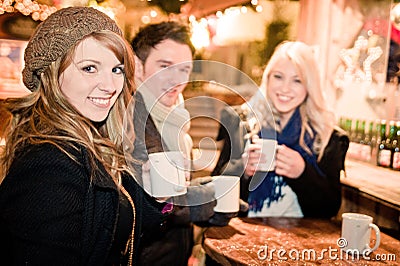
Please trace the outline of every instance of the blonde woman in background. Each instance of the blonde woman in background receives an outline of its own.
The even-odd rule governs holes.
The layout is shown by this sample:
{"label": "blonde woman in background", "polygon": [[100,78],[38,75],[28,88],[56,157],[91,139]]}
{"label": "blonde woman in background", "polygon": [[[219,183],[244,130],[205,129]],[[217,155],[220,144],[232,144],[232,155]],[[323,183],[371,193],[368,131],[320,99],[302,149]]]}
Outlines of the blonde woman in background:
{"label": "blonde woman in background", "polygon": [[281,216],[298,217],[312,217],[329,218],[336,215],[339,209],[341,202],[340,172],[344,167],[344,162],[349,142],[348,138],[342,130],[334,128],[335,122],[334,115],[328,110],[321,87],[320,76],[314,54],[311,47],[301,42],[282,42],[276,49],[264,71],[261,88],[266,93],[266,99],[272,110],[273,115],[265,115],[264,125],[258,135],[261,138],[276,138],[279,145],[276,155],[276,166],[274,171],[268,172],[257,171],[257,162],[264,160],[260,152],[261,147],[257,142],[250,144],[243,155],[245,159],[244,178],[252,179],[253,183],[258,185],[250,189],[248,199],[250,207],[248,215],[252,217]]}

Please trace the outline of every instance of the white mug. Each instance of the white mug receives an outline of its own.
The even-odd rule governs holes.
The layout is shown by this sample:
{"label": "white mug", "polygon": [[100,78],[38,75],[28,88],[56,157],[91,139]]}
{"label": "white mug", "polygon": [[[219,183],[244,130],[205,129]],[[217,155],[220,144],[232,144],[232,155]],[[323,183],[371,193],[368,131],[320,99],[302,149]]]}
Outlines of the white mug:
{"label": "white mug", "polygon": [[236,176],[212,176],[212,182],[214,183],[215,191],[215,197],[217,201],[217,205],[214,207],[214,211],[219,212],[227,213],[231,213],[238,212],[239,210],[240,185],[240,177]]}
{"label": "white mug", "polygon": [[264,155],[265,161],[261,162],[259,162],[257,167],[257,171],[262,171],[266,172],[275,170],[275,161],[276,151],[278,147],[278,142],[274,139],[256,139],[258,140],[254,140],[261,145],[261,153]]}
{"label": "white mug", "polygon": [[177,196],[182,195],[187,193],[184,158],[180,151],[169,151],[165,152],[153,153],[149,154],[150,168],[150,188],[146,190],[151,192],[150,194],[154,197],[166,197]]}
{"label": "white mug", "polygon": [[[372,217],[364,214],[356,213],[342,213],[342,229],[341,236],[343,245],[340,247],[347,252],[360,252],[357,254],[369,253],[375,250],[379,247],[380,243],[380,231],[377,225],[372,223],[373,219]],[[371,234],[371,227],[375,233],[375,244],[372,248],[369,246],[370,242]]]}

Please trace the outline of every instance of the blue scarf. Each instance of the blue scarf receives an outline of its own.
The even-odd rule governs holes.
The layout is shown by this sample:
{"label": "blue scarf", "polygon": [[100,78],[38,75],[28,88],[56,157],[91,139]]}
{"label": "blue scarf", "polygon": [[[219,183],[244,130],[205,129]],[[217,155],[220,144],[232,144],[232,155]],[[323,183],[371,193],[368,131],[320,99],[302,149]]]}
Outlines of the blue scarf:
{"label": "blue scarf", "polygon": [[[273,171],[269,172],[256,172],[252,178],[249,189],[250,191],[248,200],[251,211],[261,211],[265,200],[268,207],[270,207],[271,203],[279,200],[285,196],[282,193],[282,187],[287,185],[284,178],[278,175]],[[306,162],[310,164],[322,175],[324,175],[318,166],[317,161],[317,155],[308,153],[300,146],[299,141],[301,130],[301,118],[299,109],[297,108],[291,117],[284,129],[280,133],[271,128],[262,128],[259,134],[261,138],[273,138],[276,136],[279,146],[283,144],[290,148],[295,150],[300,153],[300,154]],[[312,150],[314,139],[307,133],[305,133],[305,143],[310,150]]]}

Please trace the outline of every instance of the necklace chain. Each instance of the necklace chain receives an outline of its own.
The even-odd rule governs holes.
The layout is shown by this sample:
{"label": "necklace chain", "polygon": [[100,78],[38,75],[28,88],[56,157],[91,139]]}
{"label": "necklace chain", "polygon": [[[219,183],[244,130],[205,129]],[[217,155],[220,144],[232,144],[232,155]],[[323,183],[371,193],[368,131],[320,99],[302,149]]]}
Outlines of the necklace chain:
{"label": "necklace chain", "polygon": [[130,204],[132,208],[133,214],[133,218],[131,235],[126,244],[124,255],[126,255],[129,251],[128,265],[131,266],[132,266],[133,261],[134,241],[134,234],[136,219],[136,212],[135,205],[130,195],[120,183],[120,188],[123,194],[127,197]]}

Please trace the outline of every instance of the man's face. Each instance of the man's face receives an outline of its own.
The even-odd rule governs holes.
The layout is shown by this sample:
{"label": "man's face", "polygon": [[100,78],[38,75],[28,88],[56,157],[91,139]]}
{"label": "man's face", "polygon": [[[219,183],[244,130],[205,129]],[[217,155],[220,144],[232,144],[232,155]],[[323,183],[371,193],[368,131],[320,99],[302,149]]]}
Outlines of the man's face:
{"label": "man's face", "polygon": [[142,71],[136,77],[144,83],[149,77],[151,77],[147,83],[146,81],[146,89],[149,89],[162,104],[169,107],[175,104],[179,95],[185,88],[192,70],[192,52],[188,45],[179,43],[169,39],[166,39],[157,45],[150,51],[149,55],[144,63]]}

